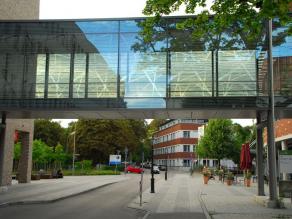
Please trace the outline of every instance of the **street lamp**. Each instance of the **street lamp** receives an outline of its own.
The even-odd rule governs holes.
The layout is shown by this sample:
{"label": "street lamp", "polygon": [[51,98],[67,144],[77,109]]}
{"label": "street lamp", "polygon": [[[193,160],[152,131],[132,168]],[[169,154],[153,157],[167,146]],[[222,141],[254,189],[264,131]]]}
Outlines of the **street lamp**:
{"label": "street lamp", "polygon": [[73,148],[72,163],[72,175],[76,174],[75,173],[75,157],[76,153],[75,155],[76,151],[75,152],[76,148],[76,124],[75,122],[75,127],[73,132],[70,133],[70,135],[74,135],[73,142]]}
{"label": "street lamp", "polygon": [[154,181],[154,174],[153,167],[154,163],[153,161],[154,157],[153,159],[154,155],[154,148],[153,150],[154,140],[152,135],[151,144],[152,151],[151,162],[151,191],[149,192],[154,193],[155,193],[154,183],[155,179]]}

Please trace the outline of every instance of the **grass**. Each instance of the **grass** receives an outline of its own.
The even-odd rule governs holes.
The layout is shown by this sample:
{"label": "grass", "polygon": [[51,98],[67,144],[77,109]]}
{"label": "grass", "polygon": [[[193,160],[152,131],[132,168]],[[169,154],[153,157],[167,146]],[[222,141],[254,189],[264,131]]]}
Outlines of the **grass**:
{"label": "grass", "polygon": [[[120,171],[108,170],[102,170],[90,169],[88,170],[75,170],[74,175],[78,176],[87,175],[85,176],[92,175],[120,175]],[[71,176],[72,174],[72,170],[62,170],[64,176]]]}

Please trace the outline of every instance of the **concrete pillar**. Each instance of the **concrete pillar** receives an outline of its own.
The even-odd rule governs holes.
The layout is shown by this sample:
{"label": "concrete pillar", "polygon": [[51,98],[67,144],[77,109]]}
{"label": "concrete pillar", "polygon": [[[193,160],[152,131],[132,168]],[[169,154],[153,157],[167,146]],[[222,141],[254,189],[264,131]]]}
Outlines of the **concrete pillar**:
{"label": "concrete pillar", "polygon": [[33,133],[23,132],[21,132],[21,144],[22,146],[21,151],[21,155],[18,167],[18,174],[19,174],[18,178],[18,182],[21,183],[29,183],[31,180],[32,160],[32,147],[33,137]]}
{"label": "concrete pillar", "polygon": [[274,119],[273,114],[270,109],[269,111],[268,109],[267,128],[268,150],[268,157],[269,177],[269,196],[270,202],[269,207],[277,207],[278,194],[277,189],[277,180],[276,161],[276,151],[274,139]]}
{"label": "concrete pillar", "polygon": [[14,141],[13,136],[14,138],[14,132],[11,131],[11,127],[9,123],[5,123],[1,132],[0,143],[0,187],[11,185],[12,179],[13,156],[14,145]]}
{"label": "concrete pillar", "polygon": [[34,120],[28,119],[22,119],[24,120],[16,119],[6,119],[5,128],[1,131],[0,142],[0,186],[4,186],[11,185],[12,180],[12,176],[14,145],[14,134],[16,130],[21,133],[22,141],[22,152],[19,165],[19,178],[21,183],[30,182],[31,173],[32,151],[32,147],[34,124]]}
{"label": "concrete pillar", "polygon": [[258,196],[263,196],[265,195],[264,188],[264,174],[263,155],[263,130],[261,126],[260,127],[261,121],[261,117],[260,113],[257,113],[257,140],[256,155],[257,173],[257,179],[258,186],[257,184],[258,192]]}
{"label": "concrete pillar", "polygon": [[[288,148],[285,140],[281,141],[281,150],[287,150]],[[288,180],[288,174],[286,173],[282,173],[283,179],[284,180]]]}

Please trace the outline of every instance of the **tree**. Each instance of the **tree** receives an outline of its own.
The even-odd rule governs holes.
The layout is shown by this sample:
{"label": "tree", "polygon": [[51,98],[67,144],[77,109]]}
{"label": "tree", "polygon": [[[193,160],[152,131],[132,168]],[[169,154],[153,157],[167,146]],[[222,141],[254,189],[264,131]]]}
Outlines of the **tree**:
{"label": "tree", "polygon": [[61,143],[63,146],[66,142],[66,133],[65,129],[61,127],[61,126],[58,122],[54,122],[50,120],[40,119],[39,120],[35,120],[34,125],[34,139],[40,139],[44,142],[49,146],[54,147],[59,143]]}
{"label": "tree", "polygon": [[109,155],[117,153],[117,149],[122,153],[126,147],[132,155],[137,152],[146,133],[146,126],[144,121],[130,120],[86,120],[82,119],[77,121],[76,128],[76,149],[80,156],[80,160],[84,159],[93,160],[93,164],[100,163],[107,163]]}
{"label": "tree", "polygon": [[55,148],[54,154],[55,166],[56,164],[58,168],[62,168],[62,164],[64,163],[67,157],[63,147],[61,144],[58,144]]}
{"label": "tree", "polygon": [[200,157],[206,157],[211,158],[218,159],[220,164],[220,160],[224,158],[231,159],[238,155],[238,149],[236,140],[234,135],[232,131],[233,129],[232,121],[229,119],[210,119],[205,129],[204,135],[199,142],[197,152]]}
{"label": "tree", "polygon": [[[178,28],[188,30],[192,30],[192,35],[198,39],[210,36],[218,36],[226,29],[235,27],[237,28],[236,33],[248,33],[244,35],[251,39],[257,38],[262,31],[263,27],[262,22],[272,18],[276,18],[283,25],[291,22],[291,18],[288,13],[291,6],[291,0],[281,0],[277,1],[269,0],[244,0],[240,1],[228,0],[217,0],[212,2],[208,1],[210,5],[210,11],[207,7],[207,0],[147,0],[143,13],[148,16],[154,16],[147,19],[143,26],[144,30],[145,39],[150,41],[153,34],[155,24],[159,23],[161,16],[168,15],[185,7],[185,13],[193,15],[198,11],[199,7],[203,7],[200,13],[197,13],[196,16],[190,17],[184,20],[177,25]],[[292,31],[292,25],[287,30],[290,34]]]}

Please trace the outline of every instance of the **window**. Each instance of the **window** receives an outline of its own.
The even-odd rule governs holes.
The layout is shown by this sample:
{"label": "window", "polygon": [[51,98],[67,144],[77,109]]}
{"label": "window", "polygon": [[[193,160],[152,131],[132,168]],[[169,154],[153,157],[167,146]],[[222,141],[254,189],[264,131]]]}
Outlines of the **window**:
{"label": "window", "polygon": [[190,160],[183,160],[183,166],[186,167],[190,167]]}
{"label": "window", "polygon": [[190,138],[190,131],[183,131],[183,138]]}
{"label": "window", "polygon": [[183,145],[183,152],[190,152],[190,145]]}

